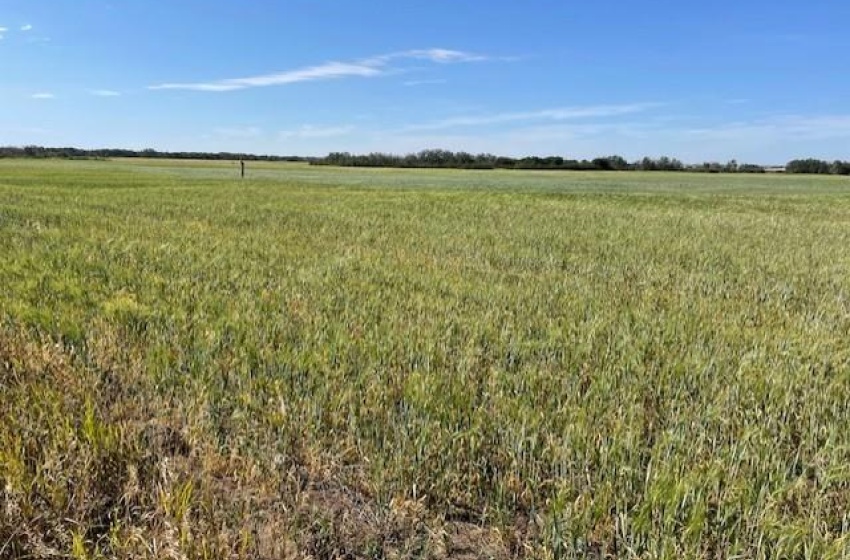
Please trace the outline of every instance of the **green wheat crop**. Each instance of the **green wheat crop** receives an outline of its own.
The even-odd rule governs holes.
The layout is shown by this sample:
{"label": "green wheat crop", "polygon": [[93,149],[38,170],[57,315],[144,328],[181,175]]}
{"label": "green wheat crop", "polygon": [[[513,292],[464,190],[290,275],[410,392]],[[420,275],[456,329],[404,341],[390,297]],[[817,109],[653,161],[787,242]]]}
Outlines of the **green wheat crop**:
{"label": "green wheat crop", "polygon": [[232,163],[0,160],[0,558],[335,558],[845,558],[850,556],[850,183],[839,177],[331,169],[289,164],[250,164],[244,182]]}

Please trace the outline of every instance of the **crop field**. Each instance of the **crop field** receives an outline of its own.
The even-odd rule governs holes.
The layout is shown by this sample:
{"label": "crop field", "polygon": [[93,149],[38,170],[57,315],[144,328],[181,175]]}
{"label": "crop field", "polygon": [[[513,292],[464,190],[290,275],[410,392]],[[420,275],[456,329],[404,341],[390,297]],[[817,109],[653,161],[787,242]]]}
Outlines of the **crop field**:
{"label": "crop field", "polygon": [[0,160],[0,558],[375,558],[470,558],[835,559],[850,557],[850,182],[847,178],[768,175],[345,169],[248,162],[245,181],[233,162]]}

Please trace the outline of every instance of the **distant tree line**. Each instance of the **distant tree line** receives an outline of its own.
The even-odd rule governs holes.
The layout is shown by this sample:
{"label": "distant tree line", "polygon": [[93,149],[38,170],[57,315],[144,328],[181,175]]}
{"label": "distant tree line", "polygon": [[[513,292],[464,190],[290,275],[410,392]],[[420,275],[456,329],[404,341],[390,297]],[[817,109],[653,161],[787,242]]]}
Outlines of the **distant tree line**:
{"label": "distant tree line", "polygon": [[785,169],[787,173],[822,174],[845,175],[850,175],[850,162],[837,160],[831,163],[826,161],[815,159],[797,159],[788,162]]}
{"label": "distant tree line", "polygon": [[637,170],[668,171],[690,171],[720,173],[762,173],[766,171],[764,167],[751,164],[739,164],[734,160],[724,164],[712,162],[696,165],[686,165],[677,159],[664,156],[656,159],[647,157],[631,163],[621,156],[617,155],[586,160],[570,159],[559,156],[514,158],[487,154],[474,154],[436,149],[424,150],[414,154],[400,155],[381,153],[372,153],[364,155],[354,155],[347,152],[332,152],[325,158],[310,160],[313,165],[325,165],[363,167],[442,168],[481,169],[571,170],[591,170],[614,171]]}
{"label": "distant tree line", "polygon": [[0,158],[14,157],[19,158],[55,158],[78,159],[111,158],[115,157],[132,158],[187,159],[212,160],[278,161],[306,161],[310,158],[294,156],[258,155],[243,153],[221,152],[214,153],[206,152],[177,152],[159,151],[151,149],[138,150],[120,149],[84,149],[69,147],[56,148],[37,146],[29,146],[21,147],[7,146],[0,148]]}
{"label": "distant tree line", "polygon": [[[647,157],[631,162],[618,155],[588,159],[571,159],[560,156],[531,156],[519,158],[434,149],[403,155],[376,152],[359,156],[346,152],[333,152],[323,158],[295,156],[260,155],[245,153],[223,152],[173,152],[150,149],[138,150],[108,148],[102,149],[84,149],[69,147],[58,148],[37,146],[0,146],[0,158],[56,158],[79,159],[113,158],[117,157],[138,158],[267,161],[305,161],[315,165],[367,167],[491,169],[627,171],[631,170],[704,172],[711,173],[763,173],[768,170],[763,166],[751,164],[739,164],[735,159],[725,163],[709,162],[698,164],[685,164],[678,159],[665,156],[654,158]],[[832,162],[810,158],[793,160],[787,163],[784,169],[785,173],[850,175],[850,161],[837,160]]]}

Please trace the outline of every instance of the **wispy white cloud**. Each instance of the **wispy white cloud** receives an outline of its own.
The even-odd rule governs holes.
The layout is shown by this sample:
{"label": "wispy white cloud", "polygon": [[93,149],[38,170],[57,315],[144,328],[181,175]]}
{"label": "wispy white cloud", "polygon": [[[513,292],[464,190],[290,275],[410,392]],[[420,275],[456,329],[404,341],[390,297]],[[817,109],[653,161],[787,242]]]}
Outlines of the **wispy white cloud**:
{"label": "wispy white cloud", "polygon": [[[648,154],[653,156],[668,155],[688,162],[725,161],[734,158],[740,161],[768,164],[781,163],[795,157],[844,158],[842,149],[850,140],[850,114],[827,115],[781,115],[745,120],[708,123],[698,126],[664,121],[656,118],[622,121],[598,121],[594,119],[579,122],[543,123],[529,126],[524,124],[479,134],[470,131],[464,139],[471,145],[487,146],[513,146],[514,153],[548,153],[554,150],[583,157],[593,157],[610,153],[621,153],[631,160]],[[416,133],[408,133],[410,138],[416,138]]]}
{"label": "wispy white cloud", "polygon": [[436,85],[448,83],[446,79],[424,79],[422,80],[410,80],[403,82],[403,86],[412,87],[426,85]]}
{"label": "wispy white cloud", "polygon": [[255,76],[243,78],[227,79],[210,82],[186,83],[167,83],[149,86],[150,90],[187,90],[213,92],[220,92],[238,90],[255,87],[263,87],[277,85],[283,85],[308,81],[322,80],[352,76],[367,77],[379,75],[381,71],[373,67],[349,63],[331,62],[325,64],[296,70]]}
{"label": "wispy white cloud", "polygon": [[33,99],[54,99],[55,97],[56,96],[52,93],[46,92],[38,92],[40,93],[35,93],[31,95],[32,100]]}
{"label": "wispy white cloud", "polygon": [[9,32],[7,27],[0,26],[0,39],[1,41],[4,37],[5,33]]}
{"label": "wispy white cloud", "polygon": [[447,49],[434,48],[432,49],[406,51],[398,54],[397,57],[402,58],[411,58],[427,60],[440,63],[471,62],[483,61],[489,58],[483,55]]}
{"label": "wispy white cloud", "polygon": [[[331,151],[349,151],[353,153],[388,152],[403,154],[429,148],[439,148],[476,153],[483,152],[513,156],[536,155],[557,155],[578,159],[619,154],[632,162],[645,156],[657,157],[665,155],[690,163],[736,159],[741,163],[780,164],[798,157],[817,157],[821,159],[847,159],[846,147],[850,141],[850,113],[816,114],[791,114],[723,120],[698,114],[680,114],[674,119],[664,109],[609,118],[605,117],[557,120],[508,121],[504,126],[410,130],[401,123],[386,122],[387,114],[376,115],[368,122],[357,122],[357,127],[332,125],[292,127],[271,138],[267,134],[253,140],[256,150],[268,149],[270,140],[276,140],[276,151],[306,155],[323,155]],[[246,149],[234,141],[233,152]],[[662,109],[678,106],[671,102]],[[218,141],[213,146],[223,145]]]}
{"label": "wispy white cloud", "polygon": [[391,71],[390,65],[393,61],[403,59],[425,60],[439,64],[481,61],[488,59],[483,56],[465,52],[445,49],[426,49],[396,52],[351,62],[334,61],[299,69],[240,78],[232,78],[203,82],[173,82],[151,85],[147,89],[156,90],[184,90],[214,92],[234,91],[249,88],[282,85],[311,81],[335,79],[347,77],[375,77],[384,75]]}
{"label": "wispy white cloud", "polygon": [[33,28],[34,27],[30,24],[25,24],[20,27],[20,31],[23,32],[27,32],[32,30]]}
{"label": "wispy white cloud", "polygon": [[100,97],[116,97],[121,95],[121,93],[117,91],[105,89],[94,89],[88,91],[92,95]]}
{"label": "wispy white cloud", "polygon": [[435,63],[450,63],[473,62],[485,61],[490,59],[490,57],[483,55],[461,51],[439,48],[432,48],[430,49],[418,49],[396,52],[363,59],[361,63],[373,66],[383,66],[394,60],[403,59],[425,60]]}
{"label": "wispy white cloud", "polygon": [[520,112],[512,112],[454,117],[427,123],[410,125],[404,128],[411,131],[422,130],[439,130],[460,127],[483,126],[528,121],[561,121],[585,118],[603,118],[637,113],[661,106],[657,103],[634,103],[632,104],[584,106],[559,108]]}
{"label": "wispy white cloud", "polygon": [[835,115],[808,116],[804,115],[780,115],[754,120],[734,122],[688,129],[686,133],[692,136],[719,140],[770,137],[779,139],[784,138],[798,140],[803,139],[816,140],[840,138],[850,138],[850,115],[839,114]]}
{"label": "wispy white cloud", "polygon": [[304,125],[296,129],[280,131],[279,135],[282,139],[297,138],[327,138],[347,135],[353,132],[356,128],[350,125],[329,126]]}

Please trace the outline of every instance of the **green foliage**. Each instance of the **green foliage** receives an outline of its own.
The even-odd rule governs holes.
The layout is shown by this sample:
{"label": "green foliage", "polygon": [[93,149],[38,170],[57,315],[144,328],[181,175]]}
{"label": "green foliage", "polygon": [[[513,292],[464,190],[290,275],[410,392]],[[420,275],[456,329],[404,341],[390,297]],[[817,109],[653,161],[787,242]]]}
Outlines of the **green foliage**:
{"label": "green foliage", "polygon": [[843,178],[751,175],[632,174],[346,169],[257,163],[248,181],[237,181],[229,164],[156,161],[82,162],[0,161],[0,548],[12,557],[417,557],[484,556],[670,558],[845,558],[850,552],[850,423],[846,395],[850,394],[850,251],[850,199]]}
{"label": "green foliage", "polygon": [[530,170],[617,171],[635,170],[652,171],[682,171],[735,173],[740,172],[765,172],[763,167],[750,164],[739,165],[734,160],[725,165],[713,163],[687,166],[677,159],[664,156],[657,159],[647,157],[630,165],[622,156],[617,155],[595,158],[591,161],[585,160],[566,159],[560,156],[529,156],[520,158],[498,157],[491,154],[480,154],[474,155],[463,152],[453,152],[445,150],[433,149],[402,156],[383,153],[372,153],[365,155],[357,155],[346,152],[333,152],[324,158],[311,160],[311,164],[356,167],[442,168],[463,169],[507,169]]}
{"label": "green foliage", "polygon": [[309,159],[296,156],[279,156],[224,152],[211,153],[207,152],[163,152],[152,149],[136,150],[108,148],[98,149],[85,149],[70,147],[47,147],[30,145],[25,147],[5,146],[0,146],[0,158],[33,158],[37,159],[54,158],[77,159],[130,158],[194,160],[240,160],[263,161],[305,161]]}
{"label": "green foliage", "polygon": [[821,174],[850,175],[850,162],[837,160],[831,163],[826,161],[811,158],[809,159],[796,159],[789,162],[786,166],[786,173]]}

